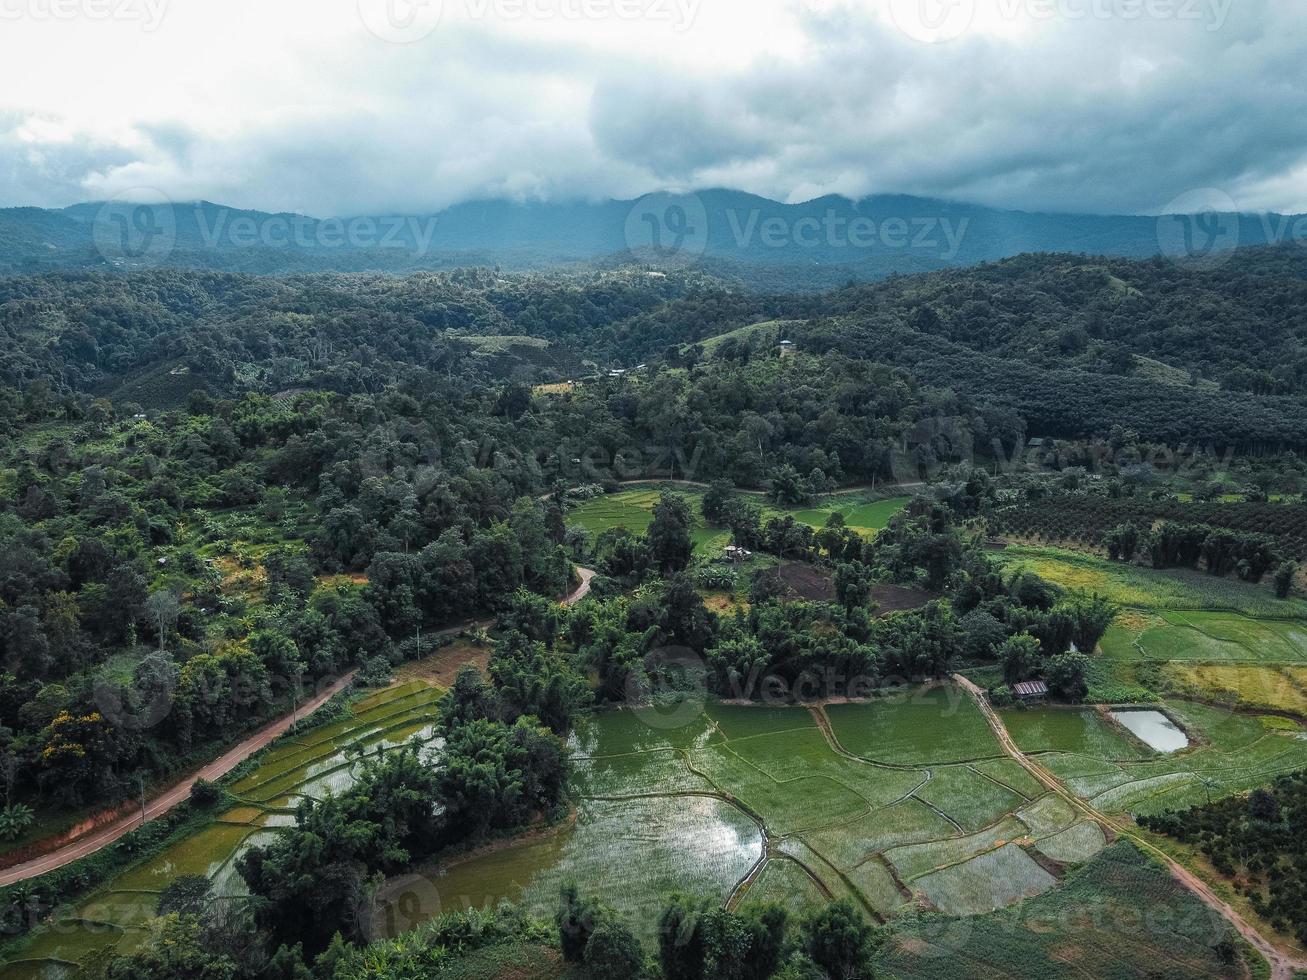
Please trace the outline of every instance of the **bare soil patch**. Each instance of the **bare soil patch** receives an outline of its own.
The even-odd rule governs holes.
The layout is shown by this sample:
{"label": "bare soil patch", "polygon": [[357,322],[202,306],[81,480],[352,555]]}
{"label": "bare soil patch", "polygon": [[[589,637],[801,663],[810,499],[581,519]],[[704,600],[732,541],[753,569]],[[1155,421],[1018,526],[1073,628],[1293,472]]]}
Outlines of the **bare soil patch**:
{"label": "bare soil patch", "polygon": [[832,573],[802,563],[789,563],[760,573],[759,577],[774,584],[783,598],[794,600],[803,600],[829,602],[835,600],[835,591]]}
{"label": "bare soil patch", "polygon": [[871,587],[871,597],[878,605],[877,614],[882,615],[913,610],[921,607],[937,597],[929,593],[921,590],[890,584],[876,584]]}
{"label": "bare soil patch", "polygon": [[464,639],[456,639],[433,654],[420,660],[401,665],[396,671],[397,680],[401,683],[417,681],[436,687],[447,689],[451,687],[459,671],[465,666],[471,665],[484,673],[487,668],[492,648],[488,645],[481,646]]}

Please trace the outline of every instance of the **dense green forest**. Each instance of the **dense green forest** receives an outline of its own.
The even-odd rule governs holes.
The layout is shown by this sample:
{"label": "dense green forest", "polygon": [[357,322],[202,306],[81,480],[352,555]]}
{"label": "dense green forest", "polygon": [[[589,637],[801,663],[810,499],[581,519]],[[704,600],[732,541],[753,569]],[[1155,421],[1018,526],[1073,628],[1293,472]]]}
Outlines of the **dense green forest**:
{"label": "dense green forest", "polygon": [[[1118,425],[1154,442],[1259,451],[1301,447],[1307,414],[1300,399],[1307,381],[1302,266],[1296,248],[1248,250],[1214,273],[1198,273],[1161,260],[1133,261],[1045,255],[847,288],[823,295],[760,295],[696,272],[651,273],[632,266],[607,272],[527,275],[472,270],[394,278],[344,275],[280,279],[166,270],[130,274],[60,273],[0,282],[0,319],[9,351],[0,378],[8,388],[1,419],[34,414],[21,400],[56,401],[73,393],[100,394],[129,407],[178,408],[196,387],[220,397],[308,388],[374,395],[399,381],[427,384],[431,375],[488,380],[561,381],[647,364],[683,369],[713,359],[737,364],[772,355],[776,333],[738,329],[772,320],[801,350],[861,361],[859,383],[873,365],[895,370],[923,393],[912,414],[968,418],[972,437],[985,450],[1027,436],[1089,438]],[[734,330],[739,334],[707,347],[700,342]],[[841,412],[856,397],[852,392],[837,400]],[[726,384],[748,383],[719,371]]]}
{"label": "dense green forest", "polygon": [[[374,945],[357,912],[382,876],[569,816],[567,739],[579,712],[697,689],[726,700],[844,698],[975,669],[1002,706],[1016,683],[1039,678],[1061,702],[1086,698],[1094,652],[1119,609],[1100,595],[1054,585],[1029,570],[1005,571],[986,546],[991,531],[1077,538],[1117,559],[1290,587],[1304,537],[1297,496],[1307,400],[1301,267],[1289,250],[1261,250],[1204,275],[1161,263],[1044,255],[809,295],[757,295],[699,272],[665,274],[638,267],[526,276],[482,269],[401,277],[330,275],[275,279],[216,272],[59,273],[0,281],[0,659],[0,835],[21,842],[106,804],[143,795],[350,671],[376,685],[462,629],[488,648],[483,671],[464,669],[439,701],[439,758],[422,745],[372,756],[359,744],[357,780],[337,794],[301,801],[276,841],[248,848],[235,866],[251,897],[221,922],[206,911],[203,883],[179,879],[147,944],[101,965],[105,977],[349,978],[368,975],[368,957],[448,957],[506,929],[536,936],[541,927],[505,911],[443,922],[414,950]],[[729,912],[670,896],[662,925],[692,939],[659,949],[664,976],[858,976],[884,937],[841,901],[802,919],[768,905]],[[644,969],[639,943],[609,910],[565,889],[556,925],[563,955],[604,975]],[[568,517],[574,506],[636,480],[698,481],[694,500],[661,486],[645,529],[588,530]],[[834,512],[815,524],[794,514],[837,488],[888,484],[913,497],[874,534],[859,533]],[[807,567],[830,594],[789,596],[771,574],[741,574],[696,549],[700,517],[770,569]],[[97,883],[76,870],[0,892],[12,933],[32,927],[32,914]],[[1183,441],[1233,453],[1193,475],[1212,502],[1193,504],[1151,484],[1174,473],[1152,465]],[[916,589],[912,609],[881,610],[872,595],[887,583]],[[577,565],[595,572],[588,598],[569,608],[556,602],[578,584]],[[734,590],[726,608],[709,608],[705,593]]]}

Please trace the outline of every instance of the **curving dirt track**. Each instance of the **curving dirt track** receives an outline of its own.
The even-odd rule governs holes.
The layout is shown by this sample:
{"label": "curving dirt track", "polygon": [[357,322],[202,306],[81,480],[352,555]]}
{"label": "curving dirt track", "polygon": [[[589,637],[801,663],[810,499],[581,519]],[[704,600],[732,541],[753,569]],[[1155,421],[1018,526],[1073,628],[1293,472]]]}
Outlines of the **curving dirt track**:
{"label": "curving dirt track", "polygon": [[[358,671],[352,671],[293,712],[271,723],[218,758],[148,802],[143,815],[137,810],[41,856],[0,871],[0,887],[41,875],[67,865],[116,841],[135,828],[166,813],[188,797],[195,782],[200,779],[211,781],[221,778],[250,756],[268,746],[296,721],[310,714],[347,686]],[[589,593],[595,571],[577,566],[580,583],[575,590],[560,600],[562,605],[569,606],[578,602]],[[441,632],[457,633],[466,626],[457,626]]]}
{"label": "curving dirt track", "polygon": [[144,814],[137,810],[51,852],[0,872],[0,886],[5,886],[55,870],[113,843],[135,828],[166,813],[189,796],[192,787],[199,778],[211,781],[220,778],[256,752],[268,746],[295,722],[316,710],[347,686],[354,678],[356,671],[352,671],[291,713],[272,722],[203,768],[187,777],[147,803]]}

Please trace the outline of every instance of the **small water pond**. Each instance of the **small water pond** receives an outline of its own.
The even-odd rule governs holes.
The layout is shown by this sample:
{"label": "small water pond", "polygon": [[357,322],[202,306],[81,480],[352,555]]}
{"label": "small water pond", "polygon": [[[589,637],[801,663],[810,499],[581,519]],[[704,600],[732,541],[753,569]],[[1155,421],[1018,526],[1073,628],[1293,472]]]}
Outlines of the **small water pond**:
{"label": "small water pond", "polygon": [[1162,712],[1154,710],[1119,710],[1110,712],[1111,716],[1142,741],[1158,752],[1171,753],[1186,748],[1190,743],[1187,734]]}

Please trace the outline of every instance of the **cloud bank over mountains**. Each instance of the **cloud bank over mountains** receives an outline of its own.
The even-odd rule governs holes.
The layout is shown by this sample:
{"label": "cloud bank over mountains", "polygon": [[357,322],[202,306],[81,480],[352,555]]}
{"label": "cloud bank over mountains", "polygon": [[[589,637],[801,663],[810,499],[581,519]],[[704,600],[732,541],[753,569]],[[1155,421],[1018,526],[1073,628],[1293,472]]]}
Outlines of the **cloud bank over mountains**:
{"label": "cloud bank over mountains", "polygon": [[237,206],[322,215],[430,211],[481,197],[553,201],[631,198],[659,188],[733,187],[787,202],[831,194],[907,193],[1035,210],[1158,214],[1187,192],[1213,187],[1243,210],[1307,211],[1307,19],[1293,0],[419,0],[6,0],[0,59],[0,205],[58,206],[115,196],[218,200]]}

